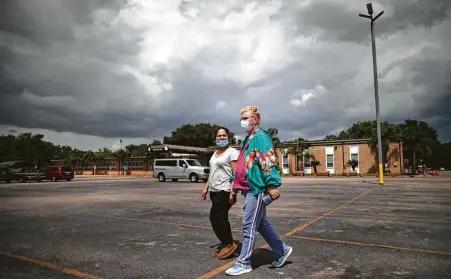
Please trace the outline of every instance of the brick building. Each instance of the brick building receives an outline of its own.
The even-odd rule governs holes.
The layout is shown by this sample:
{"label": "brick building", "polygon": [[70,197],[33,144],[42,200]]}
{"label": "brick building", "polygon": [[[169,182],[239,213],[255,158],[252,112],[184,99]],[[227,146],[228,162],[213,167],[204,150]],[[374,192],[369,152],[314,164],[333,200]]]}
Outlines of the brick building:
{"label": "brick building", "polygon": [[[355,173],[375,173],[378,171],[376,155],[372,153],[369,144],[369,139],[349,139],[345,140],[330,140],[306,141],[309,146],[309,151],[319,163],[316,168],[318,173],[323,174],[328,173],[332,174]],[[314,173],[314,167],[310,165],[311,159],[305,157],[301,158],[297,155],[289,154],[289,147],[298,143],[285,143],[283,148],[276,149],[278,154],[283,173],[295,175],[310,174]],[[402,143],[396,143],[394,142],[389,144],[389,150],[387,153],[387,162],[385,165],[385,172],[398,174],[402,173],[403,155],[402,150]],[[353,159],[357,160],[358,164],[354,172],[347,162]]]}
{"label": "brick building", "polygon": [[[353,173],[375,174],[378,170],[377,165],[376,155],[372,153],[368,143],[370,139],[353,139],[349,140],[330,140],[308,141],[309,151],[320,164],[316,167],[318,174],[329,174],[341,175],[348,172]],[[153,168],[152,164],[155,158],[169,157],[178,158],[184,157],[195,158],[202,164],[207,166],[210,158],[214,151],[214,147],[204,148],[173,145],[157,145],[151,147],[153,152],[147,156],[133,157],[127,158],[124,163],[125,167],[121,166],[120,161],[115,158],[107,158],[101,161],[89,163],[85,165],[81,162],[77,162],[75,169],[76,174],[93,174],[93,166],[96,165],[96,174],[107,174],[110,172],[121,174],[125,172],[128,174],[146,174],[148,169],[150,175]],[[295,142],[284,143],[282,147],[275,149],[279,159],[279,164],[284,174],[299,175],[314,174],[314,167],[311,166],[311,158],[303,157],[289,153],[290,146],[299,145]],[[386,172],[398,174],[402,173],[403,156],[402,151],[402,143],[391,143],[387,156]],[[348,161],[352,159],[358,160],[358,166],[354,172],[348,165]],[[52,165],[64,165],[64,160],[52,160]],[[239,145],[233,147],[240,149]]]}

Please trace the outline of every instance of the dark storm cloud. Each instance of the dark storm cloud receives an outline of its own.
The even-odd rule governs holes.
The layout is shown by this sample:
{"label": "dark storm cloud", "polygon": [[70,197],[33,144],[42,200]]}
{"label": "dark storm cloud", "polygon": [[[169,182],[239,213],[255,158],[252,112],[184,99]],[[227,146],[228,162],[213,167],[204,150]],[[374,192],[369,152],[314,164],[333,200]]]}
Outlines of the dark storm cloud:
{"label": "dark storm cloud", "polygon": [[[358,13],[367,14],[365,3],[358,1],[353,1],[351,6],[342,1],[318,0],[311,1],[305,8],[303,7],[292,10],[289,4],[285,9],[296,14],[295,18],[300,27],[298,31],[304,34],[316,34],[320,40],[330,41],[328,40],[346,41],[365,42],[370,43],[369,30],[369,23],[367,19],[359,18]],[[396,1],[383,0],[379,1],[385,8],[385,13],[380,20],[376,21],[377,36],[388,36],[409,28],[429,28],[439,23],[448,18],[451,10],[451,1],[445,0],[433,0],[429,1],[409,0]],[[374,15],[375,17],[380,11],[378,3],[373,3]]]}
{"label": "dark storm cloud", "polygon": [[92,12],[101,9],[107,9],[117,13],[125,4],[127,0],[79,0],[75,1],[53,0],[40,0],[36,1],[18,0],[2,0],[2,4],[0,8],[0,30],[20,35],[31,40],[36,43],[41,44],[47,44],[56,41],[75,41],[73,30],[74,24],[84,25],[92,23]]}
{"label": "dark storm cloud", "polygon": [[[108,137],[144,137],[169,135],[170,131],[186,123],[208,122],[227,126],[238,134],[243,134],[239,121],[239,110],[245,105],[256,105],[261,109],[263,128],[277,127],[283,139],[299,137],[320,137],[346,127],[359,120],[375,119],[368,23],[356,14],[366,12],[365,1],[306,1],[301,5],[286,0],[280,10],[269,0],[250,5],[251,1],[238,1],[234,4],[222,1],[142,1],[125,5],[124,1],[64,1],[54,0],[14,1],[7,0],[0,9],[0,99],[0,124]],[[451,41],[448,26],[451,1],[381,1],[385,13],[377,25],[381,107],[384,120],[401,121],[406,118],[430,119],[431,123],[444,130],[439,135],[444,139],[451,139],[451,121],[448,116]],[[376,14],[382,6],[374,4]]]}
{"label": "dark storm cloud", "polygon": [[[142,91],[135,78],[128,74],[118,73],[116,66],[134,62],[140,35],[137,31],[126,26],[121,26],[90,34],[89,27],[83,34],[83,38],[76,39],[74,27],[89,26],[92,22],[91,14],[99,9],[105,9],[111,12],[110,19],[118,14],[123,1],[50,1],[33,2],[21,1],[8,1],[2,10],[1,29],[8,34],[16,34],[31,40],[34,45],[26,45],[25,49],[15,49],[12,43],[10,48],[0,47],[0,57],[4,58],[0,66],[2,72],[0,93],[2,98],[0,117],[1,123],[29,127],[52,129],[58,131],[66,131],[110,137],[116,135],[120,132],[134,136],[143,134],[136,126],[137,122],[131,110],[123,110],[122,96],[128,95],[132,98]],[[116,125],[105,125],[113,120]],[[141,97],[143,101],[149,101],[148,97]],[[37,47],[42,44],[49,46],[43,48]],[[57,44],[60,40],[69,42]],[[24,96],[24,90],[30,94]]]}

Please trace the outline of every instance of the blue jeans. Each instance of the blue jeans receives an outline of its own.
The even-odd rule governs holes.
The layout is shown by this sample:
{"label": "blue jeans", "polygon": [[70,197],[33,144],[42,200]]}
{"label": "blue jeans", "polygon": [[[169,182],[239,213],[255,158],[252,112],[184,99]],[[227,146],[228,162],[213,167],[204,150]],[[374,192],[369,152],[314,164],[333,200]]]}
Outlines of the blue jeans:
{"label": "blue jeans", "polygon": [[276,255],[276,260],[283,256],[287,247],[283,241],[280,238],[274,228],[266,218],[266,205],[262,200],[266,193],[261,193],[257,195],[248,192],[245,197],[244,210],[244,215],[242,224],[243,238],[243,242],[241,252],[236,262],[247,267],[251,267],[251,257],[255,244],[257,230],[264,238]]}

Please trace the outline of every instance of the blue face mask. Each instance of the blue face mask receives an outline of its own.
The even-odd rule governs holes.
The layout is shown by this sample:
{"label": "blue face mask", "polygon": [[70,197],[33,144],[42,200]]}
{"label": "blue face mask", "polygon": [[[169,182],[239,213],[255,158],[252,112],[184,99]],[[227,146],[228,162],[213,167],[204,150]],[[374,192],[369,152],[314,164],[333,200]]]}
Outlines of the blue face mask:
{"label": "blue face mask", "polygon": [[226,147],[229,143],[229,141],[227,140],[218,140],[217,142],[216,140],[216,145],[219,147]]}

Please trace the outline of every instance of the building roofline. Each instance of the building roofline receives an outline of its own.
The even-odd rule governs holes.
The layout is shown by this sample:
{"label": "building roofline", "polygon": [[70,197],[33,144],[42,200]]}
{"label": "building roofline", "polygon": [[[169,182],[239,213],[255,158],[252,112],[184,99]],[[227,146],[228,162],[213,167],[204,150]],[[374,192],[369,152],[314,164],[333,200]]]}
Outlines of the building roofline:
{"label": "building roofline", "polygon": [[304,143],[313,146],[331,145],[352,144],[366,144],[370,142],[372,140],[369,138],[362,138],[360,139],[344,139],[324,140],[316,140],[297,142],[299,141],[289,142],[283,142],[282,145],[289,146],[294,146],[299,144],[300,143]]}
{"label": "building roofline", "polygon": [[180,152],[195,152],[205,153],[209,152],[208,148],[196,147],[187,146],[177,145],[166,144],[162,144],[160,145],[151,145],[150,147],[152,151],[168,151],[172,150]]}
{"label": "building roofline", "polygon": [[[353,144],[366,144],[370,143],[371,139],[369,138],[362,138],[360,139],[345,139],[323,140],[300,141],[287,142],[287,141],[281,143],[281,144],[277,145],[278,148],[286,147],[286,148],[295,146],[299,144],[304,143],[311,146],[325,146],[332,145]],[[230,146],[239,150],[242,147],[239,145],[232,145]],[[214,151],[216,148],[216,146],[211,146],[207,148],[211,151]],[[390,143],[401,143],[398,141],[393,141]]]}
{"label": "building roofline", "polygon": [[35,163],[31,160],[16,160],[12,161],[8,161],[0,162],[0,166],[11,166],[17,163],[24,162],[29,163],[33,163],[33,164]]}

